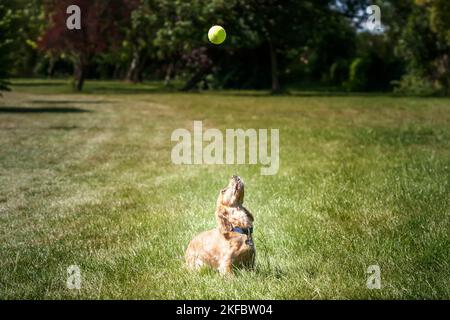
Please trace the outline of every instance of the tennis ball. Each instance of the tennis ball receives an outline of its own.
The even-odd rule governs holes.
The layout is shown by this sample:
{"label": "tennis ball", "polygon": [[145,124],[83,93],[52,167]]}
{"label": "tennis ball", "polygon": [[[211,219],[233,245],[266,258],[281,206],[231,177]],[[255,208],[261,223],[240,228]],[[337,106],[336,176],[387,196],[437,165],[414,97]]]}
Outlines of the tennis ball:
{"label": "tennis ball", "polygon": [[208,32],[208,37],[211,43],[218,45],[225,41],[226,37],[226,33],[223,27],[216,25],[215,25],[211,27]]}

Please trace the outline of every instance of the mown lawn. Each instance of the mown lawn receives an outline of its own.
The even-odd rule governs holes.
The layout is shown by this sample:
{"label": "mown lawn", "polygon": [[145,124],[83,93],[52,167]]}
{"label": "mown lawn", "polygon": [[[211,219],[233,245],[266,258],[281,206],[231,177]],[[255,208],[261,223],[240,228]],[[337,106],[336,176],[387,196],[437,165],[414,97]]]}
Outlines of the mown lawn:
{"label": "mown lawn", "polygon": [[[118,298],[183,299],[301,299],[394,298],[399,299],[450,298],[450,98],[402,98],[378,95],[342,96],[310,93],[272,97],[263,92],[222,92],[182,93],[160,90],[156,82],[136,86],[118,82],[88,82],[85,94],[72,93],[66,81],[20,80],[0,100],[0,298],[57,299],[67,298],[112,299]],[[215,226],[214,211],[217,192],[235,172],[246,181],[246,205],[255,215],[255,241],[257,249],[257,270],[238,272],[234,278],[223,278],[211,271],[188,273],[183,265],[184,250],[194,234]],[[171,133],[176,127],[192,130],[193,120],[202,120],[205,127],[218,128],[278,128],[280,132],[280,169],[276,176],[261,176],[259,165],[174,165],[171,161]],[[66,289],[67,267],[78,264],[82,273],[81,291]],[[368,265],[380,265],[382,289],[369,290],[366,286]]]}

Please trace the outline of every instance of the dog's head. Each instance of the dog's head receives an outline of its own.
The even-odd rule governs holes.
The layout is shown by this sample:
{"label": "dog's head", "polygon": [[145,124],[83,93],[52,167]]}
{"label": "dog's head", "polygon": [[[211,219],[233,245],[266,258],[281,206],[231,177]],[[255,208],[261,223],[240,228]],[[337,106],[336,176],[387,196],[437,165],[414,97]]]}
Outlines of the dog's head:
{"label": "dog's head", "polygon": [[240,208],[230,208],[230,209],[227,216],[228,220],[232,227],[237,228],[245,229],[253,227],[253,220],[254,220],[253,216],[247,209],[243,207],[238,207]]}
{"label": "dog's head", "polygon": [[[229,232],[233,231],[237,228],[241,229],[249,238],[251,241],[251,233],[247,232],[253,228],[253,223],[254,219],[252,214],[246,208],[242,206],[236,207],[230,207],[220,206],[216,211],[216,217],[218,225],[219,230],[226,238]],[[241,233],[241,231],[235,231]]]}
{"label": "dog's head", "polygon": [[234,207],[242,205],[244,200],[244,183],[239,176],[233,175],[230,180],[228,186],[221,190],[218,197],[217,204],[219,206]]}

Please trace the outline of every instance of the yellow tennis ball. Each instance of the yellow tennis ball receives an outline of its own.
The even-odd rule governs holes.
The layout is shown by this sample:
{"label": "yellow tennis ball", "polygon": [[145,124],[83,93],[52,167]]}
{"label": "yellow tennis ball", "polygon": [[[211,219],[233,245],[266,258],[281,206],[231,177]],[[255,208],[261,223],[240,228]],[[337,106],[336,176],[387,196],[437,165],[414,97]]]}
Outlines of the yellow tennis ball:
{"label": "yellow tennis ball", "polygon": [[208,33],[208,37],[211,43],[218,45],[224,42],[226,38],[226,33],[223,27],[216,25],[215,25],[210,28]]}

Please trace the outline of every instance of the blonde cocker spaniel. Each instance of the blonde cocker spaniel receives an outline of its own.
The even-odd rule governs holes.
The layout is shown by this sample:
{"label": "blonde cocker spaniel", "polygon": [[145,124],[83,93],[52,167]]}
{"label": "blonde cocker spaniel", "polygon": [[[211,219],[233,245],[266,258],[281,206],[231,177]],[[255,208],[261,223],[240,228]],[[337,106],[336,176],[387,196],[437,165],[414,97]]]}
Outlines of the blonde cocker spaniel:
{"label": "blonde cocker spaniel", "polygon": [[222,274],[232,273],[233,266],[253,267],[256,253],[252,237],[254,219],[251,213],[243,206],[244,196],[244,182],[237,176],[232,176],[227,187],[221,190],[218,197],[216,210],[215,214],[217,223],[217,228],[201,233],[192,239],[188,246],[185,256],[187,266],[191,269],[198,269],[206,265],[218,270]]}

